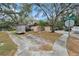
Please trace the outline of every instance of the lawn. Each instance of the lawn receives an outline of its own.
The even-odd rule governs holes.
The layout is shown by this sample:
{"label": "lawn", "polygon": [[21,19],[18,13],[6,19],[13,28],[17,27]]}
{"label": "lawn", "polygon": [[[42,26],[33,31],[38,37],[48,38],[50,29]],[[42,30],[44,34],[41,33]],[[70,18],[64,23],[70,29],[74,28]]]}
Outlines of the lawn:
{"label": "lawn", "polygon": [[17,49],[17,44],[16,46],[10,38],[8,34],[4,32],[0,32],[0,55],[3,56],[10,56],[14,55]]}
{"label": "lawn", "polygon": [[79,38],[71,37],[69,38],[71,39],[69,39],[67,44],[68,52],[70,56],[79,56]]}
{"label": "lawn", "polygon": [[58,39],[61,35],[61,34],[56,33],[44,32],[36,32],[30,31],[25,33],[27,34],[25,35],[29,34],[33,34],[33,35],[41,37],[47,40],[48,41],[53,42]]}

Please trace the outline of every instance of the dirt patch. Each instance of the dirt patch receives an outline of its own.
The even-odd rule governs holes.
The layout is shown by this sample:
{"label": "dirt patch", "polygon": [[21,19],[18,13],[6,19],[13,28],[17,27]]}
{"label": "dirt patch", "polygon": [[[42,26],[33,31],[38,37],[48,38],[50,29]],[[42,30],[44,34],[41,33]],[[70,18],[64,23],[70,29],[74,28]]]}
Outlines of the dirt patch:
{"label": "dirt patch", "polygon": [[67,44],[68,52],[70,56],[79,56],[79,38],[71,37],[70,38]]}

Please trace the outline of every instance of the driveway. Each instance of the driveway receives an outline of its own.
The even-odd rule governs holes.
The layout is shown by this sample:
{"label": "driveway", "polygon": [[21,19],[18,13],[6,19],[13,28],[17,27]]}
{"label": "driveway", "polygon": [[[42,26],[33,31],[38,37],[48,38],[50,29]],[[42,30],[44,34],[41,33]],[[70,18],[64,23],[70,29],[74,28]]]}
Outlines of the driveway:
{"label": "driveway", "polygon": [[[17,56],[46,56],[47,55],[47,56],[68,56],[67,49],[66,49],[67,38],[68,38],[68,32],[63,31],[63,32],[59,31],[57,33],[60,33],[63,34],[62,36],[59,38],[59,40],[58,40],[54,43],[54,45],[52,45],[54,49],[54,51],[53,50],[49,52],[41,52],[41,51],[38,52],[38,51],[30,51],[28,50],[28,47],[31,47],[32,45],[31,43],[29,43],[29,40],[40,40],[41,39],[32,35],[29,35],[28,37],[24,37],[23,36],[20,38],[17,37],[16,35],[14,35],[11,32],[8,32],[9,35],[15,43],[16,44],[18,45],[18,49],[16,53]],[[42,39],[42,38],[41,38]],[[42,41],[41,41],[42,42]],[[35,44],[35,43],[34,44]]]}

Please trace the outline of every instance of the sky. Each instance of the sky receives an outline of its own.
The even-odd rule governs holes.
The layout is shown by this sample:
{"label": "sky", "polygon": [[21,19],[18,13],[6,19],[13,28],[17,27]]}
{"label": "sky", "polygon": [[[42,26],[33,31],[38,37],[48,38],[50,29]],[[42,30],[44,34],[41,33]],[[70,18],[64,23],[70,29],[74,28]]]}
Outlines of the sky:
{"label": "sky", "polygon": [[[41,8],[33,4],[32,7],[32,13],[30,13],[30,16],[34,17],[34,19],[39,20],[46,20],[47,17],[44,15],[44,16],[42,15],[44,14],[42,10],[38,15],[38,11],[34,8],[38,7],[39,10]],[[16,12],[19,12],[21,7],[20,8],[20,4],[18,2],[16,6],[15,4],[16,10]],[[48,12],[53,10],[50,9],[51,5],[48,4],[50,3],[46,4],[47,8],[49,7],[49,10],[50,11],[47,11],[45,10],[48,14],[51,14],[51,12]],[[14,9],[15,8],[11,9],[14,10]],[[53,13],[54,15],[54,12]],[[36,16],[37,15],[39,16]]]}
{"label": "sky", "polygon": [[[33,5],[32,6],[32,13],[30,14],[33,18],[34,16],[34,19],[39,20],[45,20],[46,18],[46,16],[41,16],[43,15],[43,11],[38,14],[40,15],[36,16],[35,18],[35,15],[37,15],[37,11],[34,9],[38,6]],[[20,10],[20,6],[19,8],[20,4],[16,4],[19,6],[16,6],[16,12],[19,12]],[[40,7],[38,7],[38,8],[39,8]]]}
{"label": "sky", "polygon": [[[34,5],[32,5],[32,13],[29,15],[35,18],[33,19],[40,20],[45,20],[46,18],[46,16],[42,16],[43,14],[43,12],[40,12],[38,16],[36,18],[35,16],[37,13],[36,9],[35,11],[36,6]],[[19,12],[20,11],[20,7],[21,8],[19,3],[17,3],[16,8],[16,10],[14,11]],[[0,18],[3,18],[2,15]],[[14,9],[15,8],[11,9],[14,10]]]}
{"label": "sky", "polygon": [[40,12],[38,16],[35,17],[35,16],[37,13],[38,12],[34,9],[38,6],[33,5],[32,8],[32,14],[31,14],[35,19],[40,20],[45,20],[46,18],[46,16],[42,16],[43,14],[43,12]]}

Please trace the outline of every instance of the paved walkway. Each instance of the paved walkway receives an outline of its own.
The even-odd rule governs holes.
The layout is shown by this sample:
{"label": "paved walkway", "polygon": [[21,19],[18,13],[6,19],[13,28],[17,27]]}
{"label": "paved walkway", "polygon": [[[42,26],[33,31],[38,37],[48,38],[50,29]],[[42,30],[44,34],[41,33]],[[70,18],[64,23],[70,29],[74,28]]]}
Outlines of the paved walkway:
{"label": "paved walkway", "polygon": [[[68,56],[67,49],[66,50],[66,45],[67,41],[66,43],[68,37],[68,33],[67,32],[63,32],[65,33],[58,39],[60,40],[58,40],[54,43],[54,47],[55,51],[53,54],[55,56]],[[62,32],[61,31],[61,33],[62,33]]]}
{"label": "paved walkway", "polygon": [[[64,31],[56,31],[57,33],[61,33],[61,34],[64,33],[64,35],[62,36],[62,38],[65,38],[65,39],[62,39],[60,38],[60,40],[57,41],[57,42],[55,42],[54,47],[55,48],[57,52],[54,53],[55,55],[60,55],[63,56],[63,55],[68,55],[68,53],[67,54],[66,43],[65,43],[65,45],[63,44],[61,45],[62,40],[64,40],[64,42],[66,42],[68,40],[66,39],[67,38],[67,32]],[[78,44],[78,41],[76,41],[72,43],[73,47],[70,48],[74,50],[73,52],[76,50],[77,51],[78,49],[77,50],[76,49],[78,47],[74,46],[76,44],[77,46],[79,46],[77,45]],[[76,33],[72,32],[70,34],[71,37],[74,37],[79,39],[79,34],[76,34]],[[64,45],[65,46],[65,48],[62,47],[62,45]],[[61,52],[63,53],[61,54]],[[78,52],[75,52],[78,53]],[[58,48],[58,47],[60,47]],[[59,49],[60,48],[60,50]],[[61,49],[63,49],[61,50]],[[60,52],[60,51],[62,51]],[[74,41],[74,40],[73,40]],[[76,43],[75,42],[76,42]],[[76,47],[76,48],[75,48]],[[75,49],[75,50],[74,50]]]}

